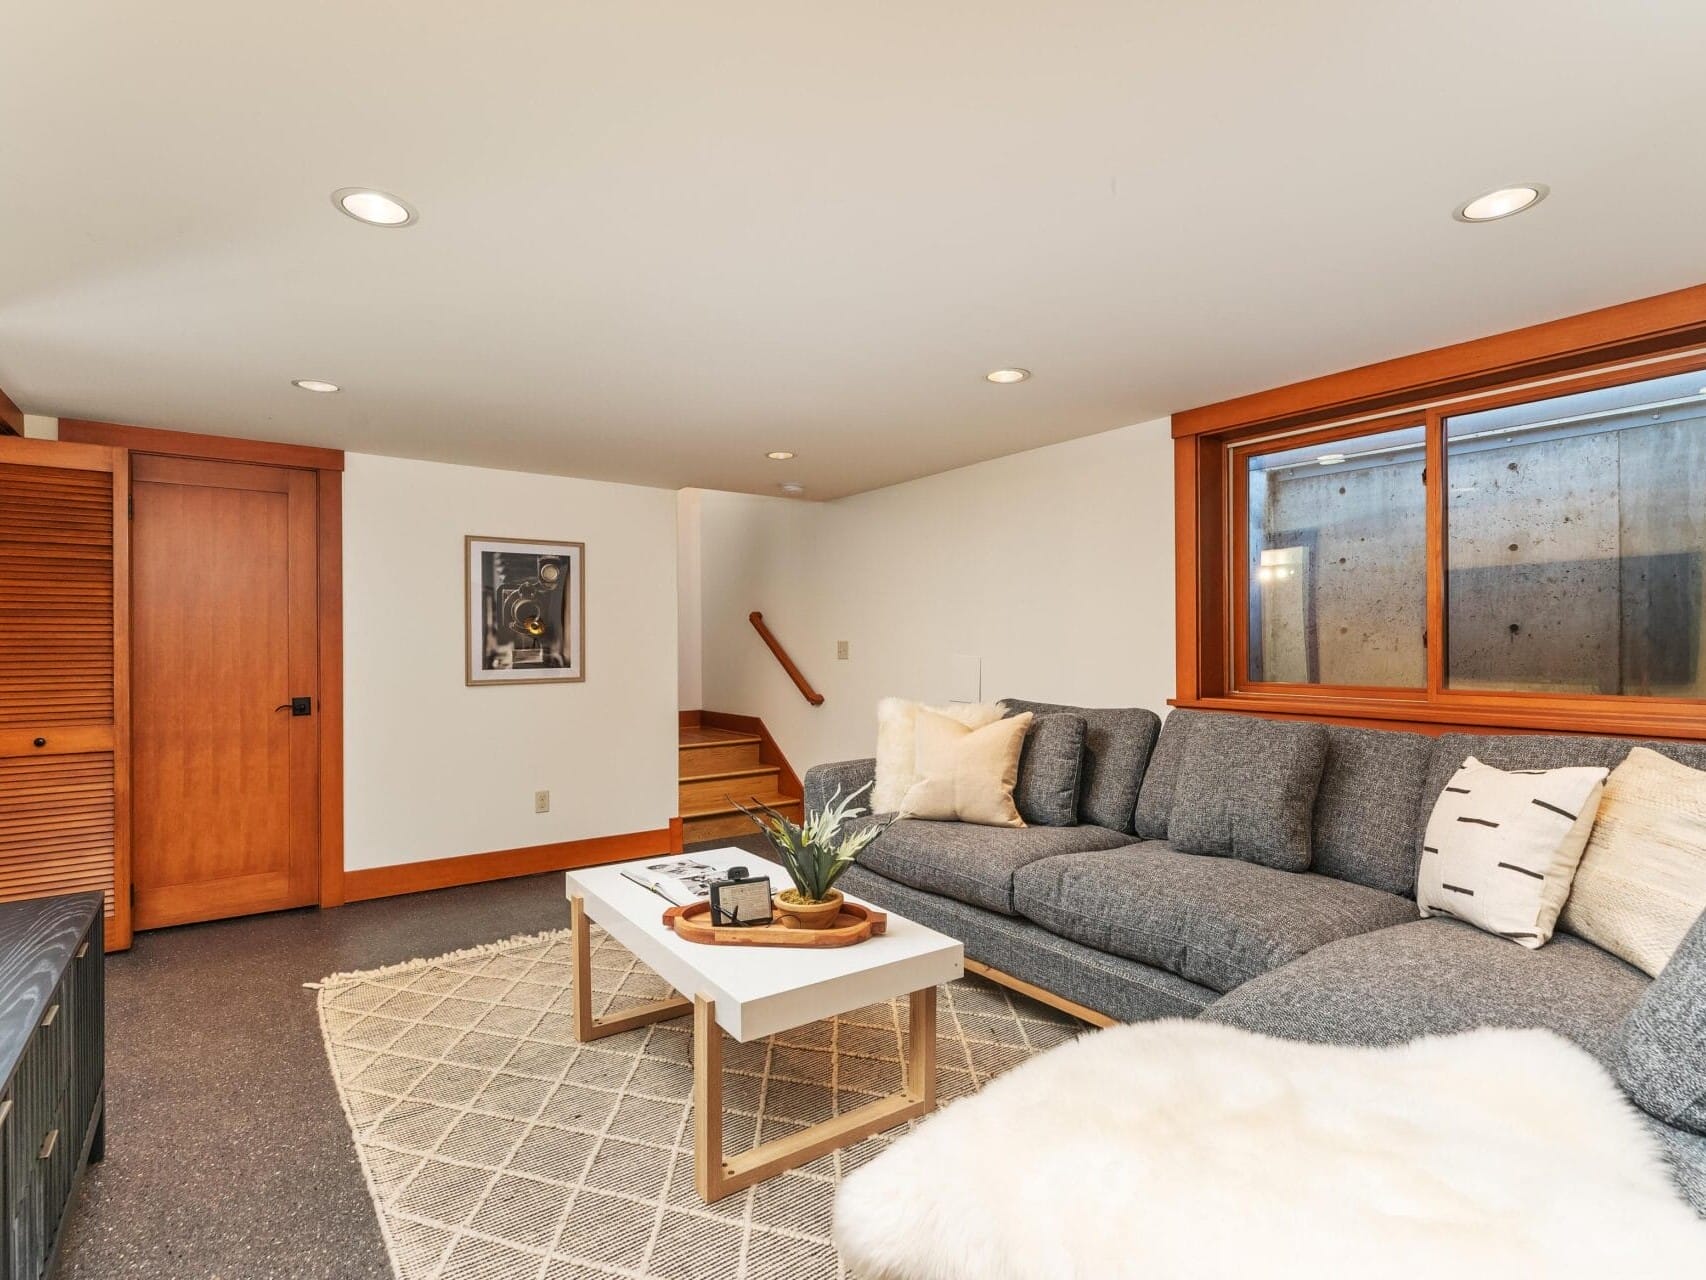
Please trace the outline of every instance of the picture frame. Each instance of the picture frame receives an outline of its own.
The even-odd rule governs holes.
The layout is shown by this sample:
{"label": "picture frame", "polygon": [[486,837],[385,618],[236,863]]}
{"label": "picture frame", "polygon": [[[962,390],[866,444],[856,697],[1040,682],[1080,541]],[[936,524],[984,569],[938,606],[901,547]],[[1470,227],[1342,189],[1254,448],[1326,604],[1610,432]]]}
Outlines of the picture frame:
{"label": "picture frame", "polygon": [[465,671],[467,687],[574,682],[585,681],[585,543],[467,535],[465,543]]}

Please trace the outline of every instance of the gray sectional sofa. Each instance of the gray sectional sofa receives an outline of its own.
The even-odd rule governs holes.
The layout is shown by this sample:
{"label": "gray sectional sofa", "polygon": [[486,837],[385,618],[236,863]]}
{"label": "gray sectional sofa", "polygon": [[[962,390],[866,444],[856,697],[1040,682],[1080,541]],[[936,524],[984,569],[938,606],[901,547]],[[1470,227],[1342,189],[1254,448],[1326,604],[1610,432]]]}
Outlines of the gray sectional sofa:
{"label": "gray sectional sofa", "polygon": [[[1606,1063],[1649,1115],[1687,1198],[1706,1217],[1706,916],[1658,980],[1566,932],[1534,951],[1447,918],[1420,919],[1414,897],[1416,865],[1427,817],[1452,773],[1469,754],[1505,770],[1619,764],[1635,742],[1569,735],[1441,735],[1324,726],[1325,753],[1309,824],[1309,870],[1284,870],[1240,858],[1184,853],[1167,842],[1176,797],[1248,789],[1249,778],[1216,775],[1221,766],[1200,750],[1186,780],[1188,744],[1199,726],[1217,737],[1260,732],[1272,723],[1227,713],[1175,711],[1164,722],[1144,709],[1085,709],[1009,700],[1007,710],[1075,714],[1086,720],[1076,825],[997,828],[912,820],[895,821],[840,881],[845,889],[961,939],[969,958],[1121,1021],[1195,1015],[1273,1035],[1332,1043],[1383,1044],[1479,1026],[1542,1027],[1566,1036]],[[873,759],[817,766],[804,779],[808,807],[871,781]],[[1644,743],[1693,768],[1706,769],[1706,744]]]}

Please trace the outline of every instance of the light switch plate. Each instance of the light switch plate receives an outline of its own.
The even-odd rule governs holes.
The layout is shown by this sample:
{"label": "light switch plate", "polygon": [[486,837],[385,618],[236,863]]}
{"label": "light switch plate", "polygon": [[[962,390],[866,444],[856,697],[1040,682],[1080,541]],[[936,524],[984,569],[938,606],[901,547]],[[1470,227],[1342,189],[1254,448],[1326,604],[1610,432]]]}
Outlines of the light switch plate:
{"label": "light switch plate", "polygon": [[534,810],[536,814],[545,814],[550,812],[550,790],[540,790],[535,792],[534,803]]}
{"label": "light switch plate", "polygon": [[838,640],[836,643],[836,656],[838,660],[845,660],[849,659],[850,653],[850,642],[846,640]]}

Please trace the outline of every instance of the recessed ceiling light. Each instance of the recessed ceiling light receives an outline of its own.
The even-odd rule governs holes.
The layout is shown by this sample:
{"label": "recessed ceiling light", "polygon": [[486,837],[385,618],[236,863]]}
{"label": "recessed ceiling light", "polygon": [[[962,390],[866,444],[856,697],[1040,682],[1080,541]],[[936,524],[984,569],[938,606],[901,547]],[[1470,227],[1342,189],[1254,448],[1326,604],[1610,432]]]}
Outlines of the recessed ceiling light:
{"label": "recessed ceiling light", "polygon": [[413,224],[419,218],[416,210],[406,202],[395,196],[374,189],[347,187],[333,191],[332,198],[335,206],[350,217],[367,224],[384,227],[401,227]]}
{"label": "recessed ceiling light", "polygon": [[292,385],[303,390],[316,393],[331,393],[338,392],[341,387],[337,384],[321,380],[309,379],[292,380]]}
{"label": "recessed ceiling light", "polygon": [[1530,208],[1545,198],[1550,191],[1546,185],[1537,182],[1494,190],[1467,202],[1454,211],[1453,217],[1462,222],[1483,222],[1502,219]]}
{"label": "recessed ceiling light", "polygon": [[784,482],[779,487],[782,492],[790,496],[799,496],[805,492],[805,488],[802,484],[795,482]]}
{"label": "recessed ceiling light", "polygon": [[779,450],[769,452],[765,455],[769,460],[778,461],[784,461],[793,459],[796,455],[790,451],[783,451]]}
{"label": "recessed ceiling light", "polygon": [[1343,453],[1328,453],[1319,456],[1316,460],[1319,465],[1327,466],[1334,465],[1347,461],[1347,455]]}
{"label": "recessed ceiling light", "polygon": [[986,375],[986,381],[998,384],[1013,384],[1022,382],[1028,379],[1031,375],[1030,371],[1022,368],[1006,368],[994,370]]}

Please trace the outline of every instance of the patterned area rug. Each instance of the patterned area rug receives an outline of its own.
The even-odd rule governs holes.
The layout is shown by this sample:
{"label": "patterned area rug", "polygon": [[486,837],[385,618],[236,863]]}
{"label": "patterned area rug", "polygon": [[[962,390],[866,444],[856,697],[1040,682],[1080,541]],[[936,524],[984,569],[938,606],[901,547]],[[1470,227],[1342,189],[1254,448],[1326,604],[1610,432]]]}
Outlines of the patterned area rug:
{"label": "patterned area rug", "polygon": [[[578,1045],[572,1031],[570,934],[561,931],[364,973],[335,975],[320,985],[319,1012],[327,1053],[399,1280],[580,1280],[591,1276],[683,1280],[829,1280],[847,1275],[830,1241],[832,1201],[838,1179],[885,1148],[902,1129],[878,1135],[707,1207],[692,1185],[691,1016]],[[908,1012],[904,998],[748,1045],[725,1040],[725,1141],[731,1154],[897,1090]],[[938,1006],[939,1095],[944,1102],[973,1091],[994,1075],[1078,1033],[1080,1023],[981,979],[969,977],[941,989]],[[600,930],[593,929],[594,1013],[614,1012],[670,994],[664,982]]]}

